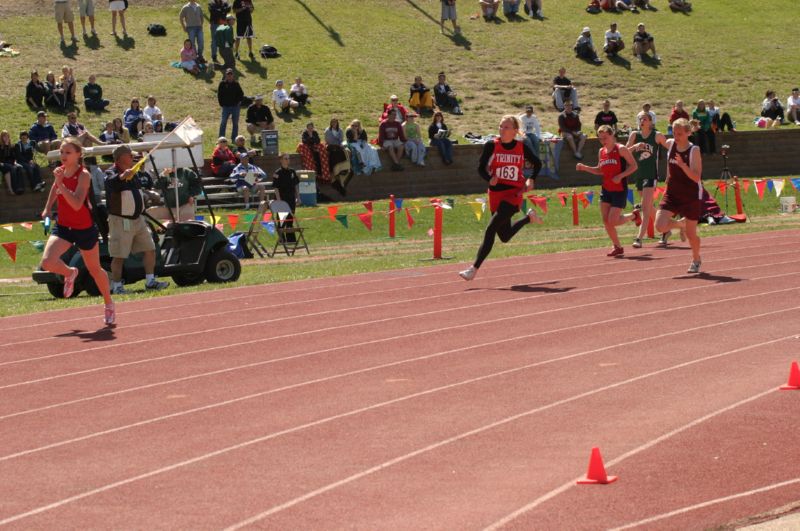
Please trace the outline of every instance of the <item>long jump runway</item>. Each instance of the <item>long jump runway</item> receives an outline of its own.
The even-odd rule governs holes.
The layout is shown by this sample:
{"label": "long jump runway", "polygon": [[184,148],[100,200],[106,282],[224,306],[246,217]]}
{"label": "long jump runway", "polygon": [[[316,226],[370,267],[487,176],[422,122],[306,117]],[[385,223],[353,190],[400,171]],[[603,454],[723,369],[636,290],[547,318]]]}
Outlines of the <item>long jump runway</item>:
{"label": "long jump runway", "polygon": [[[782,391],[800,343],[800,273],[797,244],[800,230],[703,239],[703,275],[685,275],[691,257],[685,243],[664,250],[649,246],[618,260],[593,250],[488,261],[471,284],[457,277],[458,264],[178,295],[118,304],[118,327],[102,330],[97,306],[0,319],[0,528],[19,529],[503,529],[704,529],[800,501],[800,457],[798,450],[800,391]],[[608,472],[621,478],[610,485],[575,485],[586,472],[591,447],[600,447]]]}

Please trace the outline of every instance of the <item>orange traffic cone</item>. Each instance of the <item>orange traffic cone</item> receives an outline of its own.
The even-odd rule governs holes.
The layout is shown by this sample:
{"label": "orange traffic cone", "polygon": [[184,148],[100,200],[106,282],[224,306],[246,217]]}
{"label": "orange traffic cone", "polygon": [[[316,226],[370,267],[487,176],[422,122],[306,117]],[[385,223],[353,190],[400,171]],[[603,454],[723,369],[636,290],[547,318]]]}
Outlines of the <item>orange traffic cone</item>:
{"label": "orange traffic cone", "polygon": [[618,476],[607,476],[599,448],[593,446],[592,450],[586,478],[577,481],[577,484],[607,484],[612,483],[618,479]]}
{"label": "orange traffic cone", "polygon": [[794,361],[791,366],[790,373],[788,381],[786,385],[780,387],[780,390],[800,390],[800,367],[797,361]]}

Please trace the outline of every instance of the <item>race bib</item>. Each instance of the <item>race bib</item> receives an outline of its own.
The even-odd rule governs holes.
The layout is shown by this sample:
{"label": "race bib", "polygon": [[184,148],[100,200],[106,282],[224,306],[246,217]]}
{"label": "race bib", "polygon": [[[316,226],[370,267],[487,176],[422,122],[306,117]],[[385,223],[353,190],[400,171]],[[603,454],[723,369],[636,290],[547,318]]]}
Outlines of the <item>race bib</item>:
{"label": "race bib", "polygon": [[519,180],[519,171],[517,166],[503,166],[495,169],[495,177],[501,180],[509,181],[513,181],[515,182]]}

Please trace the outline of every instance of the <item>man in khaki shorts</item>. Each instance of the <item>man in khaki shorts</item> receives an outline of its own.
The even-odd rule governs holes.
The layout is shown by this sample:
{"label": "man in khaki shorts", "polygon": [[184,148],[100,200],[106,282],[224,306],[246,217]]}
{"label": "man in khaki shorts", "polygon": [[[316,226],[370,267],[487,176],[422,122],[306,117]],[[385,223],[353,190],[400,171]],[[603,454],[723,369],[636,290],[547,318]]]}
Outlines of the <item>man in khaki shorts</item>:
{"label": "man in khaki shorts", "polygon": [[112,258],[112,294],[127,294],[122,281],[123,263],[131,253],[143,252],[143,263],[146,275],[145,288],[149,290],[161,290],[167,287],[170,283],[157,280],[154,275],[155,265],[155,244],[147,223],[141,215],[144,209],[144,200],[139,183],[131,169],[133,165],[132,151],[128,145],[122,144],[115,148],[113,152],[114,165],[107,170],[105,183],[107,208],[109,215],[109,253]]}
{"label": "man in khaki shorts", "polygon": [[70,30],[71,35],[71,39],[73,43],[77,42],[74,29],[74,18],[71,5],[70,4],[70,0],[54,0],[55,12],[55,18],[60,36],[60,41],[62,46],[65,46],[65,42],[63,30],[63,23],[66,22]]}
{"label": "man in khaki shorts", "polygon": [[78,0],[79,14],[84,38],[89,38],[86,29],[86,18],[88,17],[90,24],[91,32],[92,36],[96,37],[97,33],[95,29],[95,9],[94,0]]}

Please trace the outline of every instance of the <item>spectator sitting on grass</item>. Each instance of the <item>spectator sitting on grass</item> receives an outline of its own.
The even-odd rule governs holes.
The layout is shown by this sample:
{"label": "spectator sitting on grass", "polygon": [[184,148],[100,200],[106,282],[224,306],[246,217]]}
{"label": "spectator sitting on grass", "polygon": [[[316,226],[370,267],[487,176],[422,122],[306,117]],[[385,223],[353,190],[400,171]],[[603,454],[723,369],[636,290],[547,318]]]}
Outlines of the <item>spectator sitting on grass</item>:
{"label": "spectator sitting on grass", "polygon": [[660,58],[657,54],[654,42],[654,38],[649,33],[645,31],[645,26],[643,23],[639,23],[637,27],[637,31],[634,35],[634,54],[637,59],[641,61],[648,51],[653,51],[653,59],[660,62]]}
{"label": "spectator sitting on grass", "polygon": [[637,8],[632,2],[632,0],[602,0],[601,5],[602,9],[609,11],[624,11],[628,10],[634,12],[634,13],[639,12]]}
{"label": "spectator sitting on grass", "polygon": [[301,77],[297,77],[294,84],[291,86],[289,95],[290,99],[297,101],[300,106],[305,106],[310,103],[308,90],[306,86],[304,85]]}
{"label": "spectator sitting on grass", "polygon": [[369,143],[366,131],[363,129],[359,120],[355,119],[350,124],[345,133],[347,144],[351,151],[352,155],[352,163],[353,171],[357,174],[371,175],[373,173],[382,169],[382,167],[378,153]]}
{"label": "spectator sitting on grass", "polygon": [[411,108],[415,109],[419,115],[423,109],[428,110],[433,110],[433,101],[430,90],[424,84],[421,76],[416,76],[413,83],[410,88],[410,96],[409,103]]}
{"label": "spectator sitting on grass", "polygon": [[553,93],[552,93],[554,105],[558,111],[564,111],[564,101],[571,101],[574,110],[579,111],[580,107],[578,101],[578,94],[570,79],[566,77],[566,69],[562,67],[558,70],[558,75],[553,80]]}
{"label": "spectator sitting on grass", "polygon": [[262,169],[251,163],[247,152],[239,154],[240,163],[233,168],[230,174],[230,179],[233,183],[237,192],[242,193],[245,204],[244,208],[249,210],[251,193],[255,191],[258,195],[260,201],[265,201],[265,186],[263,182],[266,178],[266,174]]}
{"label": "spectator sitting on grass", "polygon": [[108,144],[118,144],[123,143],[122,139],[114,128],[114,125],[112,121],[105,122],[105,128],[103,132],[98,137],[103,143]]}
{"label": "spectator sitting on grass", "polygon": [[386,120],[389,114],[393,114],[396,121],[400,123],[405,122],[408,112],[408,111],[401,103],[400,105],[398,96],[394,94],[390,96],[390,104],[384,104],[384,109],[379,121],[382,122]]}
{"label": "spectator sitting on grass", "polygon": [[692,4],[684,0],[669,0],[669,6],[673,11],[677,11],[686,13],[692,11]]}
{"label": "spectator sitting on grass", "polygon": [[610,126],[614,134],[616,134],[618,120],[614,112],[610,110],[610,100],[604,100],[602,110],[598,112],[595,118],[594,123],[595,130],[599,129],[602,125],[606,125]]}
{"label": "spectator sitting on grass", "polygon": [[117,117],[112,120],[113,129],[117,134],[122,141],[122,143],[130,143],[130,135],[128,130],[124,126],[122,118]]}
{"label": "spectator sitting on grass", "polygon": [[24,171],[21,165],[17,164],[15,158],[15,149],[11,142],[9,131],[4,130],[0,132],[0,177],[4,174],[9,174],[9,178],[5,180],[8,190],[11,195],[18,195],[24,193]]}
{"label": "spectator sitting on grass", "polygon": [[44,110],[37,113],[37,121],[31,127],[29,133],[29,138],[34,144],[36,150],[41,153],[46,154],[50,151],[59,149],[61,143],[52,125],[47,120],[47,114]]}
{"label": "spectator sitting on grass", "polygon": [[259,94],[254,97],[254,102],[248,107],[246,115],[246,128],[251,137],[251,143],[255,145],[259,140],[256,135],[260,135],[262,130],[272,130],[275,128],[273,115],[269,108],[263,105],[264,96]]}
{"label": "spectator sitting on grass", "polygon": [[590,28],[588,27],[584,27],[576,42],[574,49],[576,57],[591,61],[596,64],[599,64],[603,62],[598,56],[592,40]]}
{"label": "spectator sitting on grass", "polygon": [[445,32],[444,26],[446,20],[451,20],[454,34],[458,35],[461,33],[460,28],[457,24],[456,0],[441,0],[441,8],[440,31],[443,35]]}
{"label": "spectator sitting on grass", "polygon": [[14,156],[16,163],[21,166],[28,179],[29,185],[32,191],[44,191],[45,184],[42,180],[39,166],[34,162],[34,146],[29,139],[29,135],[27,131],[23,131],[19,133],[19,142],[14,145]]}
{"label": "spectator sitting on grass", "polygon": [[142,111],[147,121],[152,123],[158,121],[163,122],[164,118],[163,114],[161,110],[156,104],[157,103],[156,98],[152,95],[147,96],[147,104]]}
{"label": "spectator sitting on grass", "polygon": [[611,22],[609,30],[605,31],[604,41],[604,51],[609,57],[613,56],[617,56],[617,54],[625,48],[625,45],[620,32],[617,29],[617,23]]}
{"label": "spectator sitting on grass", "polygon": [[434,95],[436,106],[442,109],[452,109],[453,113],[458,115],[462,114],[457,98],[456,94],[447,83],[445,72],[440,72],[438,75],[438,81],[436,85],[434,85]]}
{"label": "spectator sitting on grass", "polygon": [[508,18],[512,18],[518,16],[519,9],[521,0],[502,0],[503,7],[503,11],[504,15]]}
{"label": "spectator sitting on grass", "polygon": [[124,124],[130,134],[130,138],[138,138],[147,120],[142,109],[138,98],[133,98],[130,103],[130,107],[124,112],[123,117]]}
{"label": "spectator sitting on grass", "polygon": [[239,158],[229,149],[227,137],[220,137],[212,154],[210,165],[213,175],[222,178],[228,178],[235,166],[239,164]]}
{"label": "spectator sitting on grass", "polygon": [[287,111],[291,109],[295,109],[299,107],[299,102],[291,98],[290,96],[284,88],[284,84],[282,80],[276,80],[276,87],[273,91],[272,96],[272,100],[277,112]]}
{"label": "spectator sitting on grass", "polygon": [[671,131],[672,123],[681,118],[689,120],[689,116],[688,112],[684,109],[684,102],[681,100],[677,100],[675,104],[671,111],[670,115],[668,119],[668,123]]}
{"label": "spectator sitting on grass", "polygon": [[44,84],[46,91],[46,97],[45,101],[47,105],[55,106],[59,108],[65,109],[67,105],[67,100],[64,89],[56,80],[54,75],[51,71],[47,73]]}
{"label": "spectator sitting on grass", "polygon": [[72,69],[67,66],[62,66],[62,74],[58,79],[59,84],[63,90],[66,101],[65,105],[74,105],[76,102],[76,81]]}
{"label": "spectator sitting on grass", "polygon": [[392,170],[398,171],[404,169],[400,162],[403,156],[406,140],[403,130],[402,124],[395,119],[395,113],[388,113],[386,119],[379,125],[378,143],[389,155],[392,161]]}
{"label": "spectator sitting on grass", "polygon": [[83,87],[84,103],[86,110],[103,111],[110,104],[109,100],[103,99],[103,91],[101,86],[97,84],[95,75],[90,75],[87,84]]}
{"label": "spectator sitting on grass", "polygon": [[104,143],[89,132],[84,125],[78,122],[76,112],[72,111],[67,114],[67,121],[62,129],[62,138],[73,137],[77,138],[83,147],[88,147],[94,144],[102,145]]}
{"label": "spectator sitting on grass", "polygon": [[771,120],[771,124],[776,122],[779,126],[785,119],[785,112],[781,104],[774,91],[768,90],[765,95],[765,98],[762,102],[762,107],[761,116],[765,117]]}
{"label": "spectator sitting on grass", "polygon": [[498,12],[501,0],[478,0],[479,5],[481,9],[484,20],[487,21],[493,20],[497,18],[497,12]]}
{"label": "spectator sitting on grass", "polygon": [[587,137],[581,131],[582,125],[578,114],[573,111],[571,102],[566,102],[564,110],[558,117],[558,122],[562,137],[572,150],[575,158],[579,160],[583,158],[582,151]]}
{"label": "spectator sitting on grass", "polygon": [[402,124],[404,134],[406,138],[405,149],[406,154],[411,161],[418,166],[425,166],[426,147],[422,139],[421,131],[419,125],[416,123],[417,113],[409,113],[406,122]]}
{"label": "spectator sitting on grass", "polygon": [[650,0],[633,0],[633,4],[638,7],[645,10],[651,10],[655,9],[651,6]]}
{"label": "spectator sitting on grass", "polygon": [[709,100],[706,105],[707,110],[712,119],[712,128],[717,131],[724,131],[727,126],[729,131],[735,131],[736,129],[728,112],[721,112],[720,108],[716,106],[714,100]]}
{"label": "spectator sitting on grass", "polygon": [[452,141],[448,138],[449,134],[449,129],[444,120],[443,114],[439,111],[434,113],[432,122],[428,129],[428,136],[430,140],[430,145],[437,147],[445,165],[449,165],[453,164],[453,156]]}
{"label": "spectator sitting on grass", "polygon": [[525,0],[524,10],[526,14],[528,14],[533,18],[543,18],[543,6],[542,4],[543,0]]}
{"label": "spectator sitting on grass", "polygon": [[796,125],[800,125],[800,88],[793,88],[790,95],[787,99],[786,111],[788,115],[790,121],[793,121]]}
{"label": "spectator sitting on grass", "polygon": [[35,109],[42,109],[44,106],[44,102],[47,95],[47,89],[39,78],[38,71],[33,70],[30,75],[30,80],[26,86],[26,101],[29,106]]}
{"label": "spectator sitting on grass", "polygon": [[198,55],[190,39],[185,39],[183,47],[180,50],[180,63],[182,68],[186,71],[196,76],[200,71],[197,61]]}

